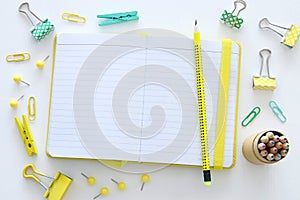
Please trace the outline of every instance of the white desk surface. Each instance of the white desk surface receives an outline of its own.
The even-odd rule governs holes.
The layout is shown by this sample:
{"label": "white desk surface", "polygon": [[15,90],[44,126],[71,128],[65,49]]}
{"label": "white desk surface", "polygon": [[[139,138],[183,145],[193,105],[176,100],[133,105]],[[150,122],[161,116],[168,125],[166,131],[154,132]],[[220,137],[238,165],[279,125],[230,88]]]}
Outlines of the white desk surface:
{"label": "white desk surface", "polygon": [[[2,3],[1,20],[0,54],[2,58],[0,62],[1,101],[0,124],[2,141],[1,150],[1,199],[43,199],[44,189],[31,180],[23,179],[22,170],[26,164],[34,163],[39,170],[53,176],[58,169],[72,177],[74,182],[65,196],[66,200],[92,199],[99,191],[101,186],[108,186],[111,191],[109,196],[99,198],[112,199],[181,199],[185,198],[194,199],[218,200],[245,199],[296,199],[299,195],[297,187],[300,174],[298,169],[300,148],[298,128],[300,92],[299,88],[300,62],[300,43],[292,50],[279,43],[281,38],[271,32],[258,29],[258,23],[261,18],[267,17],[275,23],[289,27],[293,23],[300,25],[299,17],[300,1],[296,0],[283,1],[279,0],[268,0],[262,1],[256,0],[248,1],[248,7],[240,14],[245,21],[240,31],[232,30],[219,22],[220,16],[224,9],[233,10],[233,1],[225,0],[197,1],[189,0],[185,1],[157,0],[148,1],[144,0],[121,0],[107,1],[91,0],[87,1],[77,0],[46,0],[42,1],[32,0],[30,4],[31,10],[42,18],[47,17],[55,24],[57,32],[102,33],[119,33],[141,28],[161,28],[175,31],[192,38],[195,17],[199,21],[202,38],[206,39],[219,40],[223,38],[229,38],[239,41],[243,47],[241,72],[238,137],[237,142],[237,160],[236,165],[233,169],[224,171],[212,171],[213,184],[210,188],[203,185],[202,170],[197,168],[181,167],[168,167],[150,174],[152,180],[146,184],[143,192],[138,191],[141,185],[140,174],[129,174],[120,172],[107,168],[96,161],[53,159],[46,157],[45,150],[51,68],[51,64],[49,60],[43,70],[35,68],[35,61],[52,53],[54,33],[41,42],[35,42],[29,32],[31,25],[24,15],[17,12],[20,1],[7,1]],[[267,129],[275,129],[283,131],[289,138],[292,146],[288,157],[282,162],[269,166],[258,166],[250,163],[242,156],[242,143],[248,135]],[[36,96],[38,117],[31,127],[39,152],[37,156],[28,157],[13,118],[27,112],[27,99],[30,94]],[[253,91],[252,86],[252,76],[259,73],[260,61],[259,50],[266,47],[270,48],[273,52],[270,62],[270,70],[272,75],[277,77],[277,88],[273,91]],[[99,28],[97,14],[131,11],[137,10],[141,19],[137,22],[120,24]],[[278,121],[270,110],[267,103],[272,99],[276,100],[284,111],[288,119],[287,123],[283,124]],[[21,63],[6,63],[5,58],[6,54],[27,51],[33,56],[29,62]],[[71,23],[61,19],[61,14],[65,11],[78,13],[87,17],[87,23],[82,25]],[[260,106],[262,111],[255,121],[247,127],[241,127],[240,122],[254,106]],[[31,83],[30,87],[17,86],[12,80],[12,76],[16,73],[22,74],[23,78]],[[93,186],[88,186],[79,172],[84,172],[97,178],[97,184]],[[128,189],[122,192],[118,191],[115,184],[111,182],[110,177],[127,182]],[[23,94],[27,97],[20,102],[18,109],[13,109],[9,107],[10,98],[15,98]]]}

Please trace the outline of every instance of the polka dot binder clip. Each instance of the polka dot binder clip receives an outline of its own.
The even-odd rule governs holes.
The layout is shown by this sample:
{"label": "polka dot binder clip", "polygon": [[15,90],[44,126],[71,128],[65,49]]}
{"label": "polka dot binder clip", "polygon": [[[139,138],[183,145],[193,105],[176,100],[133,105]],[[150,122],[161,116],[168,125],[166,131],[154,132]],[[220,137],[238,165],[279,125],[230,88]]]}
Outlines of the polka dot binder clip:
{"label": "polka dot binder clip", "polygon": [[[31,31],[31,33],[35,39],[39,41],[41,40],[55,29],[54,26],[48,19],[42,20],[35,14],[30,10],[29,3],[27,2],[25,2],[20,5],[18,10],[22,13],[26,15],[26,16],[34,27]],[[34,18],[39,22],[35,24],[32,20],[33,18]],[[31,18],[32,16],[32,19]]]}

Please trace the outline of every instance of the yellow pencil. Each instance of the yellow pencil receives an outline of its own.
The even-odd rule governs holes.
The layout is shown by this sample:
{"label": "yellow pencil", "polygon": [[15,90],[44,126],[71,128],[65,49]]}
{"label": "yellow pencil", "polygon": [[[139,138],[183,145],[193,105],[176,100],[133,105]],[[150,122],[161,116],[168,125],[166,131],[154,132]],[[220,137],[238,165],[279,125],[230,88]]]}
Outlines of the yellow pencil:
{"label": "yellow pencil", "polygon": [[201,51],[200,34],[197,23],[197,20],[195,20],[194,39],[195,62],[196,68],[197,89],[198,97],[198,103],[199,119],[201,143],[202,155],[203,174],[204,176],[204,184],[208,186],[211,185],[211,178],[210,167],[208,149],[207,131],[206,112],[205,100],[204,91],[204,84],[203,75],[202,62]]}

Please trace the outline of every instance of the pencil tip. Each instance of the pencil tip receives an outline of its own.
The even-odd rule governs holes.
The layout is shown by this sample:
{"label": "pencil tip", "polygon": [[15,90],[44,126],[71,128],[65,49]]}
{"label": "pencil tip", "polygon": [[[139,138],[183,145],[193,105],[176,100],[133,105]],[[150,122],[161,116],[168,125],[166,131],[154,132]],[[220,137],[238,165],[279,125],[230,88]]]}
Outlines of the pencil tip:
{"label": "pencil tip", "polygon": [[195,27],[197,24],[197,20],[195,18]]}

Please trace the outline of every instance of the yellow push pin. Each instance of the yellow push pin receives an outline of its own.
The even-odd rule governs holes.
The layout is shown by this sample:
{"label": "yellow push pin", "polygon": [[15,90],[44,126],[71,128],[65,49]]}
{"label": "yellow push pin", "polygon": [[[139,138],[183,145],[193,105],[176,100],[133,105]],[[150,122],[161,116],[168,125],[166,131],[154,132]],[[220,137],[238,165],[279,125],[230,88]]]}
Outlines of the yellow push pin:
{"label": "yellow push pin", "polygon": [[13,76],[13,80],[17,83],[20,83],[21,82],[29,86],[30,86],[30,84],[22,80],[22,76],[20,74],[16,74]]}
{"label": "yellow push pin", "polygon": [[25,96],[23,95],[16,100],[14,99],[10,101],[10,106],[13,108],[17,108],[18,106],[19,99],[20,100]]}
{"label": "yellow push pin", "polygon": [[96,179],[93,177],[89,177],[83,173],[80,174],[86,178],[89,185],[94,185],[96,183]]}
{"label": "yellow push pin", "polygon": [[107,196],[109,193],[109,189],[106,187],[102,187],[100,190],[100,194],[99,194],[92,199],[94,199],[98,198],[100,196]]}
{"label": "yellow push pin", "polygon": [[126,184],[123,182],[118,182],[115,180],[111,178],[112,181],[117,184],[119,190],[122,191],[126,189]]}
{"label": "yellow push pin", "polygon": [[150,176],[147,174],[143,174],[141,178],[142,182],[142,185],[140,190],[142,191],[144,187],[145,183],[149,182],[150,180]]}
{"label": "yellow push pin", "polygon": [[44,67],[45,63],[45,61],[49,58],[49,54],[47,57],[42,60],[37,60],[36,63],[37,68],[42,69]]}

